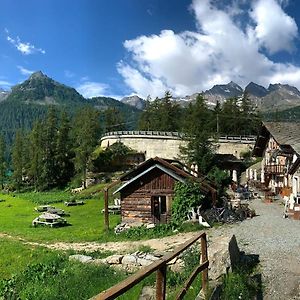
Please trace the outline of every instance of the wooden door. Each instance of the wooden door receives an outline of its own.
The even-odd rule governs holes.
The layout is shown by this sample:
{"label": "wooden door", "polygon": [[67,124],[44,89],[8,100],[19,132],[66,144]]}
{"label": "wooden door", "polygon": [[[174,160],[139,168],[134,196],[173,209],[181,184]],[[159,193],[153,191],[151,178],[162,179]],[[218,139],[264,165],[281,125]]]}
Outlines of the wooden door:
{"label": "wooden door", "polygon": [[152,214],[153,219],[153,223],[158,224],[162,224],[166,223],[167,211],[166,200],[166,196],[152,196],[151,200]]}

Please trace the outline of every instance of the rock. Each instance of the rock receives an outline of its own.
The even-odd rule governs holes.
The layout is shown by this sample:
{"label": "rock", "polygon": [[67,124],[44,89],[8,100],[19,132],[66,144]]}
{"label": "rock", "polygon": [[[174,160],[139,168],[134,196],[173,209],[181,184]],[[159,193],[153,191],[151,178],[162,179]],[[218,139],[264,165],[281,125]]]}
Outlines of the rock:
{"label": "rock", "polygon": [[154,256],[159,258],[165,255],[165,253],[157,251],[153,252],[153,254]]}
{"label": "rock", "polygon": [[179,257],[176,257],[174,258],[166,264],[171,265],[175,264],[178,258]]}
{"label": "rock", "polygon": [[137,258],[137,264],[143,267],[143,266],[147,266],[153,263],[153,261],[142,258]]}
{"label": "rock", "polygon": [[159,258],[151,254],[146,254],[145,258],[146,260],[155,261],[159,259]]}
{"label": "rock", "polygon": [[122,259],[122,264],[125,265],[130,265],[137,266],[137,257],[133,255],[124,255]]}
{"label": "rock", "polygon": [[156,296],[156,291],[154,287],[147,286],[143,287],[143,288],[139,297],[138,300],[154,300],[156,299],[155,294]]}
{"label": "rock", "polygon": [[99,266],[100,265],[106,264],[106,265],[108,264],[106,260],[107,259],[94,259],[87,261],[87,263]]}
{"label": "rock", "polygon": [[176,262],[177,263],[175,263],[171,265],[170,264],[170,269],[174,272],[180,272],[178,273],[182,272],[185,265],[183,260],[181,259],[177,259]]}
{"label": "rock", "polygon": [[105,259],[108,264],[120,264],[123,258],[123,255],[113,255],[111,256],[110,256]]}
{"label": "rock", "polygon": [[146,227],[147,229],[151,229],[155,227],[155,224],[153,223],[149,223],[151,224],[147,224]]}
{"label": "rock", "polygon": [[231,236],[221,236],[213,243],[213,247],[208,247],[209,263],[209,276],[211,280],[217,280],[221,275],[226,273],[237,265],[240,260],[240,252],[236,240],[235,235]]}
{"label": "rock", "polygon": [[73,260],[81,262],[81,263],[85,263],[92,260],[93,258],[91,256],[81,255],[71,255],[70,257],[69,255],[69,260],[71,261]]}

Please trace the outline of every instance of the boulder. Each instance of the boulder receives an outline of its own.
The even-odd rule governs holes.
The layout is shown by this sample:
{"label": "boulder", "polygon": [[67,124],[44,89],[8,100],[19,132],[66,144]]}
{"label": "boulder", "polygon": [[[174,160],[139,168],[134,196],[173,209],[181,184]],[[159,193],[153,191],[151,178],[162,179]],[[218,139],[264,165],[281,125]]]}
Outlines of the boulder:
{"label": "boulder", "polygon": [[155,295],[156,297],[156,289],[154,287],[148,286],[144,286],[138,299],[139,300],[154,300],[156,299]]}
{"label": "boulder", "polygon": [[137,263],[137,257],[133,255],[124,255],[122,259],[122,264],[125,265],[130,265],[135,266],[139,265]]}
{"label": "boulder", "polygon": [[185,265],[183,260],[179,258],[180,259],[177,259],[175,263],[171,265],[170,264],[170,269],[174,272],[178,272],[178,273],[182,272]]}
{"label": "boulder", "polygon": [[159,258],[152,254],[146,254],[145,258],[146,260],[155,261],[159,259]]}
{"label": "boulder", "polygon": [[78,261],[82,263],[85,263],[92,260],[93,258],[91,256],[81,255],[77,254],[79,255],[73,255],[69,256],[69,260],[72,261],[72,260],[74,261]]}
{"label": "boulder", "polygon": [[231,236],[224,236],[220,237],[208,248],[209,268],[209,278],[212,280],[217,280],[221,275],[226,274],[236,266],[237,266],[240,261],[240,252],[236,240],[235,235]]}
{"label": "boulder", "polygon": [[111,256],[110,256],[105,259],[108,264],[120,264],[123,258],[123,255],[113,255]]}
{"label": "boulder", "polygon": [[137,258],[137,264],[143,267],[146,266],[147,266],[153,263],[153,261],[142,258]]}

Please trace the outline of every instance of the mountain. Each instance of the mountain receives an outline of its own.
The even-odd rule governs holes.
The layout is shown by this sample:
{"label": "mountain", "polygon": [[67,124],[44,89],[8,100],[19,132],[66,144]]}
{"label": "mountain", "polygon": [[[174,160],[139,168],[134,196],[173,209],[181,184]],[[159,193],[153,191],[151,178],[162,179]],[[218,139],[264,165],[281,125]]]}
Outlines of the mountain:
{"label": "mountain", "polygon": [[5,89],[0,88],[0,102],[5,100],[8,96],[10,92],[8,91],[3,90]]}
{"label": "mountain", "polygon": [[136,108],[121,102],[112,98],[102,97],[98,97],[90,99],[86,99],[73,88],[67,86],[56,81],[39,71],[34,73],[24,82],[13,87],[10,93],[4,91],[0,91],[0,128],[9,144],[12,142],[12,137],[18,128],[30,129],[36,120],[44,118],[50,105],[55,107],[59,110],[64,110],[70,114],[74,114],[74,112],[84,106],[89,105],[98,110],[103,111],[110,107],[114,107],[120,110],[127,125],[126,129],[130,130],[134,129],[137,122],[140,111]]}
{"label": "mountain", "polygon": [[11,92],[9,96],[7,97],[7,101],[16,101],[20,103],[28,104],[49,105],[62,105],[66,106],[71,105],[78,105],[82,104],[86,99],[73,88],[67,86],[55,81],[44,74],[40,71],[34,73],[24,82],[13,87]]}
{"label": "mountain", "polygon": [[250,82],[245,88],[245,92],[249,94],[250,96],[259,97],[261,98],[262,97],[266,96],[268,94],[268,90],[262,86],[257,84],[253,82]]}
{"label": "mountain", "polygon": [[130,96],[122,98],[120,101],[125,104],[132,106],[138,109],[142,110],[144,109],[146,105],[146,101],[138,96],[136,95],[132,95],[134,96]]}
{"label": "mountain", "polygon": [[268,94],[262,98],[261,110],[264,111],[280,111],[298,106],[300,106],[300,94],[299,90],[295,87],[285,84],[270,84],[268,88]]}
{"label": "mountain", "polygon": [[227,84],[219,85],[215,85],[210,89],[205,91],[203,94],[208,103],[214,104],[218,101],[222,103],[223,102],[227,99],[229,98],[236,97],[240,97],[242,96],[244,91],[243,90],[240,86],[232,81]]}

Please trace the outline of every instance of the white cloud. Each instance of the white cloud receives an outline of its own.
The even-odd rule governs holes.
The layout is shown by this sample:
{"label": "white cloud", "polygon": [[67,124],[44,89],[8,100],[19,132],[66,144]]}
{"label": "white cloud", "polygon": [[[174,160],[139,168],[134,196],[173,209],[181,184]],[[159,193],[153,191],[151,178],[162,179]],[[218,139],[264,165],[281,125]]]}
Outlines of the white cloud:
{"label": "white cloud", "polygon": [[38,53],[44,54],[46,53],[45,50],[36,47],[28,42],[22,42],[20,38],[18,36],[15,38],[11,38],[13,37],[9,36],[9,32],[5,27],[5,31],[7,35],[7,41],[11,43],[16,49],[24,55],[28,55]]}
{"label": "white cloud", "polygon": [[76,87],[76,90],[86,98],[90,98],[94,97],[101,96],[105,95],[109,89],[109,87],[107,84],[96,82],[87,81],[87,82],[82,83]]}
{"label": "white cloud", "polygon": [[12,83],[5,80],[0,80],[0,88],[6,89],[4,90],[10,89],[13,84]]}
{"label": "white cloud", "polygon": [[22,75],[27,75],[25,76],[30,75],[33,73],[34,73],[34,71],[27,69],[21,66],[17,66],[17,67],[20,71]]}
{"label": "white cloud", "polygon": [[72,71],[68,70],[65,70],[64,73],[65,77],[69,78],[73,78],[75,75]]}
{"label": "white cloud", "polygon": [[[256,1],[248,12],[248,26],[242,25],[236,21],[235,16],[240,13],[237,6],[235,14],[230,13],[228,7],[223,9],[218,8],[213,1],[205,0],[194,0],[191,5],[197,28],[197,32],[188,31],[176,33],[171,30],[163,30],[158,35],[142,36],[124,42],[124,46],[131,55],[131,60],[118,62],[117,69],[133,92],[145,98],[149,93],[152,97],[164,95],[165,90],[169,90],[176,96],[182,96],[205,90],[215,84],[226,83],[232,80],[243,86],[252,81],[265,86],[277,79],[282,79],[282,83],[293,83],[300,88],[300,79],[296,80],[293,76],[298,74],[299,68],[290,64],[279,63],[271,60],[266,53],[265,49],[272,53],[285,50],[290,51],[293,47],[293,41],[298,32],[295,21],[286,14],[278,3],[272,0]],[[283,22],[282,25],[271,26],[264,18],[273,19],[273,10],[265,10],[266,16],[260,18],[256,17],[255,13],[259,7],[263,7],[264,2],[267,9],[276,8],[276,22]],[[276,42],[271,42],[269,38],[274,33]],[[285,41],[285,45],[279,45],[278,40]],[[277,27],[278,33],[274,32]],[[264,36],[260,32],[265,32]]]}
{"label": "white cloud", "polygon": [[254,33],[260,44],[266,48],[271,54],[280,51],[285,50],[290,52],[294,49],[293,40],[297,37],[298,33],[298,28],[296,23],[294,19],[287,15],[282,9],[279,3],[275,0],[261,0],[254,2],[253,9],[250,14],[256,25],[254,29]]}

